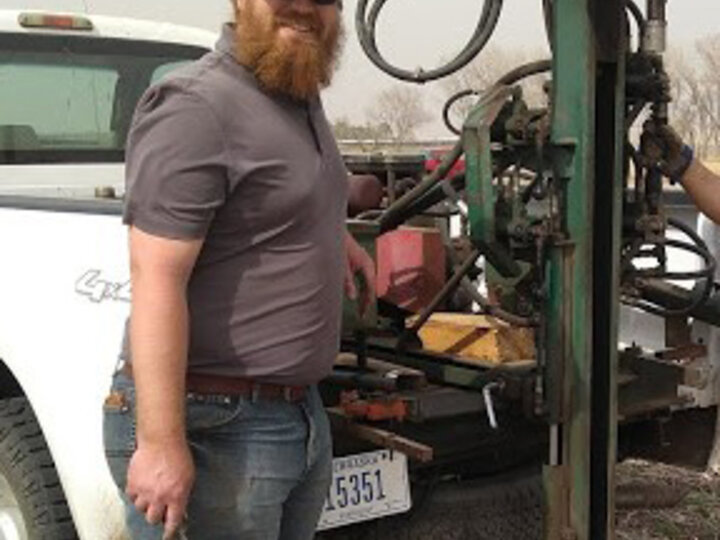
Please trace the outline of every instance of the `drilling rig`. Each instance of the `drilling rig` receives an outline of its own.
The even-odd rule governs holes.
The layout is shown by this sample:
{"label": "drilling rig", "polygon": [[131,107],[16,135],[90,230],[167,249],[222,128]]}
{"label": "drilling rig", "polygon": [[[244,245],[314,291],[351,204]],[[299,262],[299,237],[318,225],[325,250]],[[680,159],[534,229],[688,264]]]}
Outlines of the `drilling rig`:
{"label": "drilling rig", "polygon": [[[464,90],[449,99],[443,115],[458,139],[436,169],[399,189],[395,178],[383,179],[384,202],[360,213],[348,223],[391,276],[440,264],[441,283],[417,285],[415,297],[424,296],[410,308],[389,293],[361,319],[348,306],[343,343],[344,360],[331,377],[334,408],[336,425],[358,438],[408,454],[417,479],[426,471],[470,479],[530,457],[542,468],[542,518],[536,538],[576,540],[614,538],[614,470],[623,427],[720,402],[720,391],[712,381],[720,370],[718,361],[690,330],[691,321],[720,325],[720,302],[714,281],[716,260],[695,228],[671,215],[667,202],[676,190],[659,174],[658,157],[643,153],[638,142],[645,125],[667,123],[671,89],[663,60],[666,44],[666,0],[647,0],[644,12],[631,0],[543,0],[551,57],[516,67],[487,88]],[[387,0],[358,0],[355,19],[359,41],[377,68],[409,84],[434,81],[461,69],[477,56],[492,35],[502,9],[502,0],[486,0],[473,38],[454,60],[439,68],[406,70],[389,64],[377,47],[376,26]],[[664,321],[664,344],[655,350],[620,342],[618,329],[621,305]],[[472,352],[471,342],[486,335],[531,345],[504,362],[486,351]],[[541,74],[546,77],[544,107],[531,106],[523,95],[522,79]],[[452,126],[448,111],[458,99],[475,100],[461,126]],[[667,265],[671,252],[684,252],[698,263],[680,271]],[[460,234],[452,235],[444,221],[461,219]],[[435,235],[419,231],[417,224],[435,223]],[[404,263],[391,255],[403,246],[408,254]]]}

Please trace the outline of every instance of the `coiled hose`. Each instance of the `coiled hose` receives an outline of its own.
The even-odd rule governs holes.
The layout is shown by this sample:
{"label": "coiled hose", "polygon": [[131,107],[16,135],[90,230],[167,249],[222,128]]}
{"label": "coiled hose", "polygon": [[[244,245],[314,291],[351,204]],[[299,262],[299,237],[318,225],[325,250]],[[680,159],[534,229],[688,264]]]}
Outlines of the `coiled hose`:
{"label": "coiled hose", "polygon": [[456,58],[444,65],[427,71],[421,68],[412,71],[399,68],[388,63],[378,49],[376,39],[376,27],[378,18],[382,9],[388,0],[374,0],[369,12],[368,7],[369,0],[358,0],[355,16],[356,30],[360,44],[368,58],[379,68],[386,73],[398,79],[410,82],[421,83],[439,79],[455,72],[471,62],[483,48],[491,36],[497,24],[502,7],[502,0],[485,0],[481,16],[477,26],[469,42]]}
{"label": "coiled hose", "polygon": [[[510,86],[524,78],[548,71],[552,68],[552,60],[546,59],[528,63],[520,66],[510,71],[498,79],[490,88],[502,85]],[[447,100],[443,108],[443,120],[447,128],[456,135],[460,135],[461,131],[452,124],[450,117],[450,112],[453,105],[459,100],[472,95],[480,96],[483,92],[472,89],[465,89],[454,94]]]}
{"label": "coiled hose", "polygon": [[713,291],[716,262],[703,239],[690,227],[675,218],[668,218],[668,224],[684,233],[690,239],[692,243],[667,238],[656,241],[655,244],[682,250],[692,253],[703,259],[705,266],[701,270],[685,272],[661,272],[637,270],[633,272],[632,277],[649,277],[657,279],[678,280],[693,280],[702,281],[700,294],[686,306],[679,308],[669,308],[661,307],[649,301],[635,298],[623,298],[623,303],[662,317],[686,316],[707,301]]}

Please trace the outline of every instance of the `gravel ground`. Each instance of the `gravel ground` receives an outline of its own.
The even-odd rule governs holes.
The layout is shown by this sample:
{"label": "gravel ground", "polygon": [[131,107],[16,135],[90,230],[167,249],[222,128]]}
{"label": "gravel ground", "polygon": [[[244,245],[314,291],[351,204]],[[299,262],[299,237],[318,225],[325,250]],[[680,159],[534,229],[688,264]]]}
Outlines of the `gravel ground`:
{"label": "gravel ground", "polygon": [[618,496],[625,499],[624,508],[617,510],[617,540],[720,540],[720,477],[708,475],[700,471],[641,460],[628,460],[617,467]]}

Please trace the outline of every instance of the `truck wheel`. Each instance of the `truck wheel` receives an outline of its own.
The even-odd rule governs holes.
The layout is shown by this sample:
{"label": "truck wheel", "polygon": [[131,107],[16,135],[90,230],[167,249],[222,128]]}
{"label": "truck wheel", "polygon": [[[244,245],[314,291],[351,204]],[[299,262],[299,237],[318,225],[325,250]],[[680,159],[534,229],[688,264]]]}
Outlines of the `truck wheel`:
{"label": "truck wheel", "polygon": [[77,538],[73,523],[55,467],[41,430],[30,405],[25,397],[0,400],[0,538],[7,540],[73,540]]}

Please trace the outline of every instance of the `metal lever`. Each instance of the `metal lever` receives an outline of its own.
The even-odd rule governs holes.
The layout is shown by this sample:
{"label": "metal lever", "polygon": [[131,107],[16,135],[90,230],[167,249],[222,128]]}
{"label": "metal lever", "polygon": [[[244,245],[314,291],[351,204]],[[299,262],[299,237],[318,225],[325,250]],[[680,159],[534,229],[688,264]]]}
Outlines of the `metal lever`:
{"label": "metal lever", "polygon": [[492,392],[493,389],[503,390],[505,384],[496,380],[485,385],[482,390],[487,416],[490,426],[494,429],[498,429],[498,425],[493,403]]}

